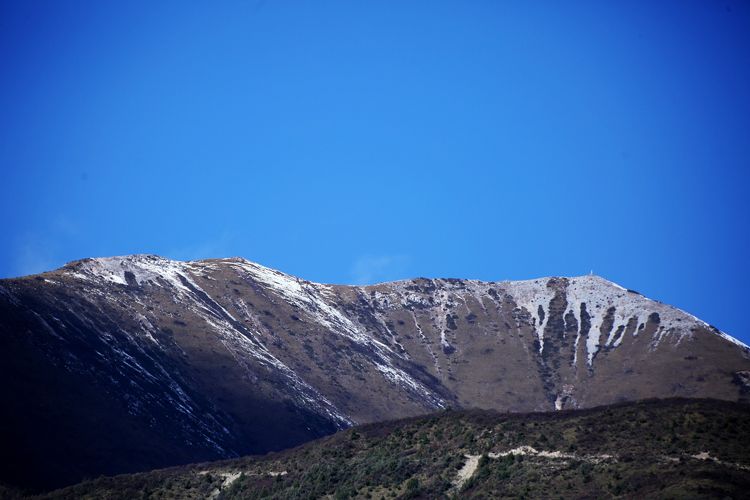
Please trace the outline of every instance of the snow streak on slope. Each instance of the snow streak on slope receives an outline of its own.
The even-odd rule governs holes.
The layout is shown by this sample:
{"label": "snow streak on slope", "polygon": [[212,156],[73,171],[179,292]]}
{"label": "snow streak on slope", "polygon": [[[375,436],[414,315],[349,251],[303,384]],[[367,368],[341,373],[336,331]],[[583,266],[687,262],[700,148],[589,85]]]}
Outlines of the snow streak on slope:
{"label": "snow streak on slope", "polygon": [[551,301],[555,297],[555,292],[546,286],[547,280],[545,279],[532,280],[510,283],[507,284],[507,290],[514,299],[518,307],[525,308],[532,317],[534,327],[539,343],[539,354],[543,353],[544,345],[544,338],[543,333],[547,322],[549,318],[548,308]]}
{"label": "snow streak on slope", "polygon": [[[485,282],[473,280],[428,280],[436,288],[432,295],[435,303],[429,302],[430,295],[412,291],[414,280],[397,281],[380,285],[389,287],[398,298],[390,304],[438,310],[432,315],[441,332],[441,342],[445,342],[444,331],[445,315],[442,311],[456,300],[466,303],[465,296],[471,295],[481,305],[485,299],[493,300],[490,290],[495,289],[509,295],[518,307],[527,311],[531,318],[531,325],[539,342],[539,354],[545,349],[544,331],[550,316],[549,308],[551,300],[555,297],[555,291],[548,286],[551,279],[562,280],[567,283],[564,288],[567,305],[564,315],[572,314],[578,325],[575,354],[582,334],[581,305],[585,304],[586,312],[589,317],[590,327],[585,339],[588,366],[592,366],[595,355],[602,346],[616,348],[624,341],[626,332],[632,331],[631,335],[637,336],[652,314],[658,315],[658,327],[653,336],[652,349],[657,348],[667,337],[675,337],[676,344],[693,335],[693,327],[699,326],[746,350],[750,350],[747,345],[692,315],[672,306],[645,297],[596,275],[586,275],[572,278],[544,278],[522,281]],[[602,339],[602,327],[612,307],[612,325],[606,337]]]}
{"label": "snow streak on slope", "polygon": [[[576,318],[578,326],[578,336],[582,334],[581,304],[585,304],[586,310],[590,318],[590,328],[586,339],[587,363],[591,367],[594,357],[601,346],[618,347],[623,340],[629,324],[634,326],[632,335],[637,335],[653,313],[658,314],[659,324],[654,340],[654,349],[667,336],[675,335],[678,343],[693,334],[691,326],[697,323],[701,326],[711,328],[708,324],[679,309],[647,298],[595,275],[590,275],[567,279],[566,295],[567,305],[565,315],[571,314]],[[549,317],[549,304],[554,295],[547,286],[548,279],[533,280],[501,283],[519,306],[525,308],[535,321],[535,329],[540,342],[540,353],[543,348],[544,323]],[[602,338],[602,327],[610,308],[613,308],[613,323],[606,338]],[[745,344],[721,332],[717,332],[721,337],[747,349]],[[540,306],[546,314],[543,322],[538,313]],[[577,347],[579,339],[577,337],[575,345]]]}
{"label": "snow streak on slope", "polygon": [[329,286],[305,281],[242,259],[226,259],[225,262],[241,269],[252,279],[265,285],[287,301],[300,309],[331,332],[345,337],[361,345],[368,347],[374,356],[372,360],[377,370],[390,382],[412,393],[428,402],[431,407],[444,408],[446,403],[420,382],[393,363],[396,358],[405,359],[403,355],[395,351],[369,333],[366,328],[345,316],[330,299],[336,296]]}
{"label": "snow streak on slope", "polygon": [[[431,408],[444,407],[446,401],[407,370],[412,358],[393,329],[393,315],[407,309],[421,344],[434,364],[435,374],[443,382],[451,376],[450,368],[457,345],[456,320],[463,316],[475,316],[469,307],[486,319],[490,308],[493,314],[512,314],[517,323],[531,328],[538,343],[536,354],[542,357],[555,352],[557,339],[551,345],[544,335],[553,313],[559,322],[560,308],[564,307],[565,329],[561,335],[575,335],[571,357],[565,362],[576,366],[581,362],[592,371],[596,355],[602,347],[617,349],[626,339],[650,331],[650,349],[676,345],[693,335],[697,325],[747,350],[745,345],[679,309],[654,301],[594,275],[571,278],[546,278],[524,281],[484,282],[472,280],[430,279],[407,280],[366,287],[345,287],[312,283],[239,258],[186,262],[176,262],[154,256],[132,256],[85,260],[70,269],[70,274],[90,284],[110,284],[125,290],[131,287],[157,286],[171,291],[172,300],[201,318],[242,365],[252,369],[246,360],[251,358],[284,375],[296,390],[301,404],[333,419],[342,427],[352,422],[328,400],[264,346],[260,325],[242,302],[214,298],[197,284],[202,279],[213,280],[212,273],[230,270],[240,279],[257,284],[272,302],[280,300],[293,306],[333,335],[341,336],[363,347],[361,351],[383,378]],[[153,322],[142,313],[138,318],[144,336],[153,340]],[[584,346],[585,360],[578,354],[581,341]],[[550,311],[551,304],[557,296],[557,309]],[[555,407],[564,405],[559,394]],[[235,317],[228,309],[236,310],[240,317]]]}
{"label": "snow streak on slope", "polygon": [[[649,299],[595,275],[568,278],[566,313],[574,314],[580,327],[580,304],[585,303],[591,319],[591,327],[586,341],[589,365],[600,345],[617,346],[622,342],[622,335],[617,335],[618,330],[624,331],[630,319],[635,318],[639,326],[648,320],[647,313],[657,312],[660,316],[659,341],[665,335],[675,333],[682,337],[691,334],[685,324],[695,322],[707,327],[707,323],[677,308]],[[311,312],[320,323],[363,344],[375,344],[381,349],[390,349],[373,338],[326,299],[336,298],[331,286],[306,281],[240,258],[231,258],[218,261],[239,267],[289,301]],[[88,279],[92,275],[116,284],[127,284],[126,272],[130,272],[137,283],[165,281],[184,292],[188,292],[183,279],[188,271],[197,267],[213,265],[205,261],[179,262],[148,255],[89,259],[83,262],[88,273],[73,273],[82,279]],[[543,331],[549,316],[548,309],[555,292],[547,286],[550,277],[525,281],[483,282],[472,280],[461,280],[461,289],[471,291],[480,304],[491,286],[498,286],[511,295],[518,306],[527,310],[533,320],[541,351],[544,345]],[[402,304],[417,304],[423,306],[428,304],[425,296],[406,289],[411,280],[383,284],[394,288]],[[603,344],[599,336],[604,317],[610,307],[616,307],[614,324]],[[747,350],[747,345],[723,332],[716,332],[723,338]],[[438,295],[441,301],[450,300],[450,295]],[[439,286],[442,280],[431,280]],[[443,336],[440,341],[447,343]]]}
{"label": "snow streak on slope", "polygon": [[[142,331],[123,328],[120,321],[110,316],[101,302],[115,302],[115,298],[93,285],[83,290],[88,298],[88,303],[71,302],[64,305],[67,309],[61,319],[54,315],[43,316],[35,311],[31,311],[42,326],[62,343],[63,348],[59,350],[60,356],[51,356],[51,363],[61,365],[70,372],[85,374],[101,371],[109,382],[119,387],[119,396],[124,403],[129,415],[151,417],[145,406],[165,412],[176,411],[182,416],[172,423],[183,430],[190,440],[196,437],[223,456],[233,452],[218,443],[229,438],[230,432],[211,415],[199,411],[196,403],[186,392],[178,378],[162,365],[159,354],[162,348],[148,331],[150,323],[144,324],[138,313],[133,311],[133,318],[141,323]],[[98,332],[96,339],[86,338],[94,348],[95,359],[82,359],[66,349],[69,345],[81,342],[76,336],[88,332]],[[151,343],[157,343],[158,349],[152,349]]]}
{"label": "snow streak on slope", "polygon": [[233,354],[237,362],[251,370],[246,361],[253,359],[285,376],[295,391],[301,405],[327,416],[341,428],[348,427],[354,423],[336,409],[334,405],[315,389],[304,381],[292,370],[272,354],[254,333],[249,330],[228,311],[211,297],[192,279],[191,274],[212,267],[211,263],[197,262],[177,262],[150,255],[136,255],[132,256],[85,260],[72,275],[89,283],[95,283],[100,280],[121,285],[128,285],[128,277],[139,285],[165,286],[173,290],[173,300],[204,320],[218,336],[223,345]]}

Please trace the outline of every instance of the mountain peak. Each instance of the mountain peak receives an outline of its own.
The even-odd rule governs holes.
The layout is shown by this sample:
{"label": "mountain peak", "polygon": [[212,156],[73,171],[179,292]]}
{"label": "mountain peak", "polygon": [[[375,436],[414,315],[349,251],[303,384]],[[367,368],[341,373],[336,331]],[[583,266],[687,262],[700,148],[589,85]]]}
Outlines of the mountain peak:
{"label": "mountain peak", "polygon": [[[506,411],[549,411],[589,407],[653,397],[709,397],[736,401],[750,399],[750,352],[746,346],[679,309],[643,297],[597,275],[540,278],[522,281],[490,281],[418,278],[368,286],[350,286],[313,283],[241,258],[178,261],[150,254],[82,259],[43,276],[3,281],[0,287],[0,379],[6,384],[13,415],[25,416],[16,435],[30,436],[47,429],[33,445],[35,456],[82,450],[69,460],[90,476],[115,468],[111,456],[134,457],[151,467],[280,449],[358,423],[417,415],[450,406],[491,408]],[[156,451],[132,450],[132,440],[145,437]],[[119,453],[96,456],[103,441]],[[53,414],[38,411],[40,396]],[[90,425],[93,416],[108,426]]]}

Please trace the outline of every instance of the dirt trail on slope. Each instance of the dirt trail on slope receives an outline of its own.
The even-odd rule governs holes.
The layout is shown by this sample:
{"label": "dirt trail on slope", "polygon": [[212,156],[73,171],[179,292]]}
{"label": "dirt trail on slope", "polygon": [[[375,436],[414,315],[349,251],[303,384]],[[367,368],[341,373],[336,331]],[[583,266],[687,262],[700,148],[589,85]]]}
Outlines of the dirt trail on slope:
{"label": "dirt trail on slope", "polygon": [[458,471],[456,479],[454,481],[454,485],[456,489],[460,489],[466,481],[472,477],[476,470],[478,466],[481,455],[472,455],[466,454],[465,456],[467,460],[461,469]]}
{"label": "dirt trail on slope", "polygon": [[[222,483],[219,487],[214,489],[209,496],[207,500],[214,500],[219,496],[220,492],[229,486],[241,476],[241,472],[224,472],[219,474],[224,478]],[[209,471],[204,471],[198,474],[205,474],[209,473]]]}

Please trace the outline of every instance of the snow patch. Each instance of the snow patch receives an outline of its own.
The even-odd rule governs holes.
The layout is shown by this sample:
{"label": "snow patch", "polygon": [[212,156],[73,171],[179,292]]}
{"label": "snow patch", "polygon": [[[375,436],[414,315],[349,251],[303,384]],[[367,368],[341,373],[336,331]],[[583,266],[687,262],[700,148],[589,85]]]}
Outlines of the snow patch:
{"label": "snow patch", "polygon": [[[548,279],[531,280],[511,282],[504,283],[519,308],[525,309],[531,316],[533,320],[533,325],[539,344],[539,354],[542,354],[544,347],[544,330],[549,318],[549,304],[555,296],[555,290],[547,287]],[[539,313],[541,308],[543,315],[543,319]]]}
{"label": "snow patch", "polygon": [[248,277],[265,285],[288,302],[302,310],[315,321],[333,333],[341,335],[359,344],[369,347],[373,354],[375,367],[388,381],[397,385],[410,392],[417,394],[435,408],[445,408],[445,402],[426,387],[394,364],[392,359],[405,357],[384,343],[376,339],[367,329],[351,320],[343,314],[333,305],[329,303],[335,296],[328,286],[311,283],[266,267],[241,259],[231,259],[226,262],[245,272]]}

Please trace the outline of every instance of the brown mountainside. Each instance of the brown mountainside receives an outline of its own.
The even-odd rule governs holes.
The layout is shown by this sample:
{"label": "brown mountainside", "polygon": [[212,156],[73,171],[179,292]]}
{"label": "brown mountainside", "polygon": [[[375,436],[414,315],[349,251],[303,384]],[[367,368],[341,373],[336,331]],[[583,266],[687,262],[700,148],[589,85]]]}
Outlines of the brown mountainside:
{"label": "brown mountainside", "polygon": [[361,287],[315,284],[238,258],[179,262],[148,255],[79,260],[51,273],[0,281],[0,371],[4,409],[0,425],[4,482],[38,488],[65,485],[87,476],[118,473],[285,448],[357,424],[422,414],[449,407],[480,408],[522,412],[582,408],[648,398],[681,397],[745,401],[750,391],[750,352],[747,347],[685,312],[646,298],[596,276],[503,282],[423,278]]}

